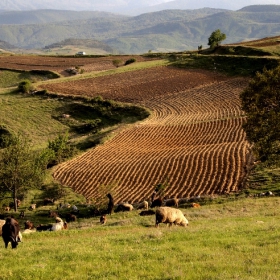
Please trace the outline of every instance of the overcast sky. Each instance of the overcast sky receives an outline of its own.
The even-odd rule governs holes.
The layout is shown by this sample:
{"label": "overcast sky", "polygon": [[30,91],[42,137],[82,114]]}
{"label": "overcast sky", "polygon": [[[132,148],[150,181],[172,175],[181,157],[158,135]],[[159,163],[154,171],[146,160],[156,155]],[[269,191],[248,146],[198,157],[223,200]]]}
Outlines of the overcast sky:
{"label": "overcast sky", "polygon": [[[202,0],[195,0],[197,1],[191,0],[184,0],[180,1],[185,3],[189,2],[190,7],[197,6],[200,8],[203,7],[217,8],[234,9],[234,10],[239,9],[246,6],[252,5],[256,5],[260,4],[264,5],[271,4],[275,4],[280,5],[280,0],[246,0],[248,1],[240,0],[206,0],[208,1]],[[151,0],[148,2],[152,5],[156,5],[160,3],[174,2],[174,0]],[[206,4],[207,6],[204,5]]]}

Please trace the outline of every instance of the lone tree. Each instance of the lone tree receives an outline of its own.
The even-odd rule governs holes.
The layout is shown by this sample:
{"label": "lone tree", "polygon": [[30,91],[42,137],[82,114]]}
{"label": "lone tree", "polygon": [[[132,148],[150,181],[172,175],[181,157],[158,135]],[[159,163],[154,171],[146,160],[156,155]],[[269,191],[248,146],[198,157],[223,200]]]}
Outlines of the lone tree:
{"label": "lone tree", "polygon": [[35,151],[31,150],[30,143],[26,139],[19,135],[7,138],[6,139],[5,148],[0,149],[0,189],[1,193],[6,194],[10,194],[13,199],[14,203],[14,210],[17,211],[17,198],[29,189],[35,187],[41,186],[44,178],[46,162],[45,164],[46,158],[42,157],[40,153]]}
{"label": "lone tree", "polygon": [[247,120],[244,127],[249,141],[254,144],[253,149],[258,159],[262,161],[271,160],[280,160],[280,122],[279,124],[280,116],[280,66],[271,70],[264,69],[262,73],[258,72],[250,82],[247,88],[240,95],[242,104],[242,108],[245,112],[247,116]]}
{"label": "lone tree", "polygon": [[216,29],[218,30],[213,31],[209,38],[208,39],[208,44],[210,47],[211,48],[216,48],[214,47],[219,46],[222,41],[226,39],[226,34],[223,33],[219,30],[221,29]]}

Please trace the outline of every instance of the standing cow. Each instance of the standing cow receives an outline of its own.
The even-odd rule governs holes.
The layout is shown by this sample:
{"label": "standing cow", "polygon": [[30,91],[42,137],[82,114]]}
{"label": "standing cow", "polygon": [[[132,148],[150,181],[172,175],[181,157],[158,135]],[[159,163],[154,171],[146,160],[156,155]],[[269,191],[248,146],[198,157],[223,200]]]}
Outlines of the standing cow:
{"label": "standing cow", "polygon": [[5,224],[2,227],[2,237],[5,244],[5,248],[9,247],[8,246],[8,244],[10,241],[13,249],[17,247],[19,241],[21,241],[19,237],[20,235],[20,227],[18,222],[14,219],[10,217],[9,216],[6,220]]}

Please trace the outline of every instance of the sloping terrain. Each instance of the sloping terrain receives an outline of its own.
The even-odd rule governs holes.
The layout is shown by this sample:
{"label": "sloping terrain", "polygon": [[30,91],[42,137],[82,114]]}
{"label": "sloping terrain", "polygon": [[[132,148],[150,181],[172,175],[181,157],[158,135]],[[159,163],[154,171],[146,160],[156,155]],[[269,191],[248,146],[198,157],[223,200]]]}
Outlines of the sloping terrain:
{"label": "sloping terrain", "polygon": [[100,95],[104,98],[144,105],[152,111],[151,116],[146,120],[125,129],[118,133],[109,141],[72,160],[66,162],[58,166],[53,174],[54,178],[89,199],[98,197],[102,185],[111,186],[116,200],[133,202],[150,198],[156,184],[168,178],[169,183],[166,195],[170,197],[189,197],[203,195],[221,194],[239,190],[242,185],[249,157],[249,147],[242,129],[244,118],[240,109],[239,94],[247,85],[247,79],[241,78],[230,78],[217,73],[199,70],[185,70],[167,67],[158,67],[99,77],[45,85],[41,86],[51,92],[73,95],[94,96]]}
{"label": "sloping terrain", "polygon": [[[197,49],[197,46],[202,45],[204,49],[207,45],[209,36],[214,30],[219,29],[226,34],[227,38],[223,43],[230,43],[262,38],[268,36],[275,36],[279,34],[280,30],[280,26],[279,5],[262,5],[258,10],[249,8],[235,11],[211,9],[187,10],[168,10],[129,17],[125,16],[121,17],[111,17],[106,15],[90,18],[71,20],[60,22],[53,21],[49,23],[31,24],[0,24],[0,39],[20,48],[31,49],[41,49],[50,44],[60,42],[66,39],[72,38],[79,39],[92,39],[104,42],[119,53],[132,54],[146,53],[150,50],[154,52],[163,51],[180,51]],[[54,15],[55,19],[59,16]],[[48,15],[42,15],[43,18]]]}

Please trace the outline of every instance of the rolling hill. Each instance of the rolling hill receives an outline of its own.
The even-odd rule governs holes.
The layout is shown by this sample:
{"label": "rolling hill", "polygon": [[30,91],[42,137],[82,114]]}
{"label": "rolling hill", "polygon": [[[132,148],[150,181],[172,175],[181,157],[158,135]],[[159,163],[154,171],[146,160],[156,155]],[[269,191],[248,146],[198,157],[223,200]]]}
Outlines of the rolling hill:
{"label": "rolling hill", "polygon": [[[165,10],[158,12],[144,14],[132,17],[122,16],[101,16],[98,14],[91,18],[59,21],[57,20],[59,13],[55,12],[53,14],[51,23],[42,23],[42,21],[47,21],[45,12],[38,11],[38,21],[34,15],[32,24],[9,24],[5,23],[0,25],[0,39],[20,48],[31,49],[39,49],[54,43],[60,42],[66,39],[72,38],[79,39],[92,39],[104,42],[121,53],[126,53],[135,54],[144,53],[150,50],[155,52],[162,51],[179,51],[196,49],[198,45],[207,46],[209,36],[214,30],[219,29],[228,36],[224,43],[230,43],[263,38],[263,37],[280,35],[280,6],[274,5],[267,5],[261,6],[249,6],[237,11],[214,9],[182,10]],[[17,22],[27,22],[27,20],[17,20]]]}
{"label": "rolling hill", "polygon": [[17,11],[0,11],[0,24],[44,24],[58,22],[79,20],[83,20],[93,18],[124,18],[124,16],[117,15],[112,13],[101,12],[95,11],[79,11],[59,10],[43,9],[41,10]]}
{"label": "rolling hill", "polygon": [[46,46],[45,47],[42,51],[42,53],[52,54],[65,55],[74,55],[78,52],[82,50],[83,51],[88,55],[93,55],[91,54],[98,55],[111,54],[116,53],[116,51],[106,44],[102,42],[96,40],[90,39],[75,39],[69,38],[71,39],[66,39],[60,42],[56,43]]}

